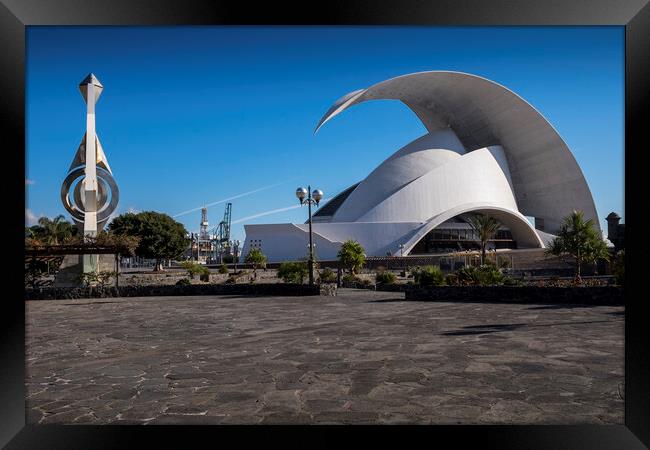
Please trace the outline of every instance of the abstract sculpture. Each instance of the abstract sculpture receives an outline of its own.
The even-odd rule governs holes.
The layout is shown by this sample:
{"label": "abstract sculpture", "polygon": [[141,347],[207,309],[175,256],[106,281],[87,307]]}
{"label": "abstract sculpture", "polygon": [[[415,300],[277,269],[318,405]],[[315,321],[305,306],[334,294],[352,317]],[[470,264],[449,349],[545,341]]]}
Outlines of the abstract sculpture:
{"label": "abstract sculpture", "polygon": [[[61,189],[61,199],[64,206],[85,236],[94,236],[103,228],[111,213],[115,211],[119,200],[119,191],[107,160],[95,130],[95,106],[103,90],[103,86],[92,72],[80,83],[79,88],[87,106],[86,123],[86,132],[75,155]],[[73,201],[71,202],[69,195],[73,191]]]}
{"label": "abstract sculpture", "polygon": [[[93,237],[103,228],[111,213],[115,211],[119,200],[119,191],[106,157],[96,133],[95,124],[95,106],[103,90],[103,86],[92,72],[80,83],[79,88],[87,106],[86,121],[86,131],[73,160],[61,188],[61,199],[65,208],[71,215],[77,226],[85,237]],[[81,267],[82,272],[94,272],[98,270],[99,264],[99,255],[84,255]],[[69,198],[72,191],[73,201]]]}

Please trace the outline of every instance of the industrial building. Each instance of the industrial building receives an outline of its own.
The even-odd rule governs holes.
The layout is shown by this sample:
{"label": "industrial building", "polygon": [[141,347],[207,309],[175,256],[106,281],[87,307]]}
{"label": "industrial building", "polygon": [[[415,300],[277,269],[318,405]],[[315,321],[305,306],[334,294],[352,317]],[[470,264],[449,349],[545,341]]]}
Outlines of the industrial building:
{"label": "industrial building", "polygon": [[[496,218],[502,226],[491,244],[492,248],[543,248],[559,229],[562,219],[578,209],[598,226],[599,222],[591,193],[579,166],[565,142],[551,125],[535,108],[509,89],[485,78],[465,73],[444,71],[429,71],[400,76],[348,94],[335,102],[318,123],[316,131],[327,122],[350,107],[365,101],[386,99],[399,100],[409,107],[426,128],[427,133],[404,146],[383,162],[364,179],[339,193],[313,215],[313,226],[316,254],[319,259],[335,259],[342,242],[348,239],[360,241],[369,256],[427,254],[477,248],[477,239],[466,220],[469,214],[482,213]],[[307,224],[273,224],[245,225],[246,238],[242,252],[245,256],[252,247],[261,248],[270,261],[296,260],[306,257],[309,237]]]}
{"label": "industrial building", "polygon": [[210,231],[209,226],[207,207],[201,208],[201,219],[198,233],[190,233],[189,238],[190,243],[184,258],[204,264],[212,264],[225,262],[232,260],[232,254],[233,244],[230,238],[232,207],[232,203],[227,203],[222,221]]}

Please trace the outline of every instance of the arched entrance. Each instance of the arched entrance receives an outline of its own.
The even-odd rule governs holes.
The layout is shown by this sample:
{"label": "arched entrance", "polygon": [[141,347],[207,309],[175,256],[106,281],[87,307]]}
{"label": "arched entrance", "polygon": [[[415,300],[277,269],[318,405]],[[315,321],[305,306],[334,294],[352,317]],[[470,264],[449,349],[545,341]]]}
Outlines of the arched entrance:
{"label": "arched entrance", "polygon": [[492,243],[492,248],[544,248],[544,244],[534,228],[521,213],[497,206],[479,205],[465,205],[450,210],[431,219],[404,245],[403,254],[431,253],[438,252],[442,253],[477,248],[477,237],[465,219],[471,213],[479,213],[488,215],[495,218],[503,226]]}

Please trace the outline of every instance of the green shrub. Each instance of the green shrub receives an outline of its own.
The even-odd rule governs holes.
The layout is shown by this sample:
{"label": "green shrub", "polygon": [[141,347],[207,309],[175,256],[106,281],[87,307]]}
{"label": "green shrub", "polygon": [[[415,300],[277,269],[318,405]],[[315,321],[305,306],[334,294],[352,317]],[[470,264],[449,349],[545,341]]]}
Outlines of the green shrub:
{"label": "green shrub", "polygon": [[228,274],[229,272],[229,270],[226,264],[224,262],[219,268],[219,273],[222,274]]}
{"label": "green shrub", "polygon": [[77,277],[80,282],[86,286],[95,285],[102,287],[106,286],[109,282],[111,278],[116,276],[116,272],[108,271],[101,271],[97,272],[85,272],[81,274]]}
{"label": "green shrub", "polygon": [[210,274],[209,270],[207,267],[203,267],[204,270],[201,271],[199,275],[199,279],[204,282],[209,282],[210,280],[209,278]]}
{"label": "green shrub", "polygon": [[185,261],[181,263],[181,267],[186,270],[190,279],[194,279],[195,275],[199,275],[203,274],[207,271],[209,274],[209,270],[204,266],[198,263],[190,261]]}
{"label": "green shrub", "polygon": [[348,283],[360,283],[361,281],[361,279],[354,275],[348,274],[344,276],[343,275],[342,281]]}
{"label": "green shrub", "polygon": [[421,268],[417,268],[413,270],[414,279],[415,283],[424,286],[438,286],[443,285],[445,281],[444,276],[442,272],[438,266],[433,266],[429,265]]}
{"label": "green shrub", "polygon": [[457,271],[457,273],[459,284],[466,285],[496,285],[503,284],[505,277],[503,273],[493,264],[485,264],[480,266],[467,266]]}
{"label": "green shrub", "polygon": [[497,267],[497,263],[492,259],[490,257],[486,257],[483,264],[484,266]]}
{"label": "green shrub", "polygon": [[309,276],[308,266],[306,262],[283,262],[280,266],[276,275],[286,283],[295,283],[302,284],[305,278]]}
{"label": "green shrub", "polygon": [[524,285],[523,282],[518,279],[510,277],[505,277],[503,281],[503,285],[506,286],[522,286]]}
{"label": "green shrub", "polygon": [[191,283],[189,279],[187,278],[181,278],[174,284],[181,286],[186,285],[190,285]]}
{"label": "green shrub", "polygon": [[371,280],[367,279],[362,279],[361,282],[362,285],[367,286],[371,285],[372,284]]}
{"label": "green shrub", "polygon": [[494,285],[503,284],[505,277],[502,271],[495,266],[479,266],[478,270],[480,275],[481,284]]}
{"label": "green shrub", "polygon": [[396,281],[396,275],[391,272],[387,271],[383,271],[376,274],[375,280],[377,283],[386,284],[394,284]]}
{"label": "green shrub", "polygon": [[319,274],[319,278],[321,283],[333,283],[337,281],[337,276],[335,272],[331,269],[329,268],[324,268]]}
{"label": "green shrub", "polygon": [[459,284],[464,285],[471,285],[480,284],[480,276],[478,270],[476,266],[464,266],[456,272],[458,279]]}

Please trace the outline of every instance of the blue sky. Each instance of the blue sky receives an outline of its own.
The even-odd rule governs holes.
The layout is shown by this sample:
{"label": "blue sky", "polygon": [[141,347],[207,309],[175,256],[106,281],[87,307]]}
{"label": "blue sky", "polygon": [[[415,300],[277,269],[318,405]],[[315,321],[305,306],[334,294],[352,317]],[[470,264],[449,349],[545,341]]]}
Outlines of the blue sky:
{"label": "blue sky", "polygon": [[[70,220],[59,199],[60,186],[85,130],[85,106],[77,85],[90,72],[94,72],[105,87],[97,106],[97,131],[121,192],[118,212],[156,210],[175,216],[190,231],[198,231],[201,206],[233,197],[233,238],[244,239],[243,223],[305,222],[307,210],[295,207],[295,187],[310,184],[325,191],[327,199],[359,180],[402,146],[426,132],[423,126],[403,104],[395,101],[369,102],[353,107],[313,134],[314,126],[335,100],[347,93],[399,75],[426,70],[452,70],[480,75],[512,89],[543,114],[567,142],[583,171],[592,192],[603,228],[605,215],[614,210],[624,217],[624,27],[206,27],[27,27],[27,88],[26,221],[63,214]],[[207,208],[211,227],[222,219],[225,202]]]}

